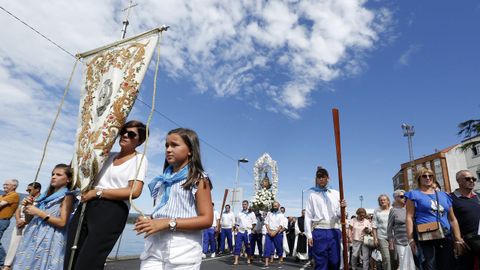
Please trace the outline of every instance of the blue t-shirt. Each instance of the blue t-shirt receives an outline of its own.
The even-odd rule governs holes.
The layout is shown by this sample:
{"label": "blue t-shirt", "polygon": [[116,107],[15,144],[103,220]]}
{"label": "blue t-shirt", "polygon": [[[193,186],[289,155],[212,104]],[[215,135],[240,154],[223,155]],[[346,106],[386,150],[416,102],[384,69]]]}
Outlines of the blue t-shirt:
{"label": "blue t-shirt", "polygon": [[[426,194],[418,190],[411,190],[413,191],[406,192],[405,195],[408,199],[414,202],[415,206],[415,224],[423,224],[437,221],[437,201],[435,193],[433,194]],[[440,222],[445,229],[450,230],[450,224],[448,220],[448,214],[449,210],[452,206],[452,200],[450,196],[442,191],[437,191],[439,203],[440,205],[439,210],[439,214]]]}

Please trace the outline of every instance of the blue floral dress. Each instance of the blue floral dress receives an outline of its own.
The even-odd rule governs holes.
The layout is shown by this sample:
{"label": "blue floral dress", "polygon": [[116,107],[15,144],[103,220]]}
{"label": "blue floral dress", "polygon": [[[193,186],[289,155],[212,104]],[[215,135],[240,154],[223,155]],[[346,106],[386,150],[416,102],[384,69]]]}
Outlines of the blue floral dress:
{"label": "blue floral dress", "polygon": [[[66,240],[67,225],[62,229],[52,226],[37,216],[35,216],[26,227],[24,234],[16,255],[13,268],[16,270],[26,269],[24,270],[59,270],[63,269]],[[44,199],[37,204],[40,209],[46,212],[52,217],[60,217],[61,205],[66,195],[73,195],[65,189],[61,190],[47,197],[43,195],[37,201]]]}

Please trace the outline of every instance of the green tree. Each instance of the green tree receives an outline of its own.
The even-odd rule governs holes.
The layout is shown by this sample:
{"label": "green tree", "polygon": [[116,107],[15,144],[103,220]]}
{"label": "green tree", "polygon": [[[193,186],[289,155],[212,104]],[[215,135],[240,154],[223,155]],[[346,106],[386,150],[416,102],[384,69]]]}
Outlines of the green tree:
{"label": "green tree", "polygon": [[[466,139],[467,139],[480,135],[480,119],[477,119],[473,120],[469,120],[462,122],[458,125],[459,131],[458,130],[458,135],[462,136]],[[477,141],[472,141],[463,145],[462,148],[464,151],[479,144],[480,144],[480,140],[475,140]]]}

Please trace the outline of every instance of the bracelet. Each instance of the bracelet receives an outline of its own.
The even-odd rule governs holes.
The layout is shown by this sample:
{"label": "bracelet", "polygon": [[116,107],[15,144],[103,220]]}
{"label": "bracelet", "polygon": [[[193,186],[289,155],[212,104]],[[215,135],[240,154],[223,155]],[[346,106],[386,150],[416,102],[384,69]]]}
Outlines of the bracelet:
{"label": "bracelet", "polygon": [[414,243],[414,239],[410,239],[408,242],[409,246],[413,241]]}
{"label": "bracelet", "polygon": [[43,221],[46,222],[50,219],[50,214],[48,214],[44,219],[43,217]]}
{"label": "bracelet", "polygon": [[459,241],[455,241],[455,244],[462,244],[465,242],[462,240],[457,240]]}

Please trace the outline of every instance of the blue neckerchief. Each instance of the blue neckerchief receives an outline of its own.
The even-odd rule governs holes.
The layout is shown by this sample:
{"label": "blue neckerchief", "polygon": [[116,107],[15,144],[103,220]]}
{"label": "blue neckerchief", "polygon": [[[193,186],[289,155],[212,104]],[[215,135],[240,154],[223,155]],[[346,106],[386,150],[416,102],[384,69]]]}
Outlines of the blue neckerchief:
{"label": "blue neckerchief", "polygon": [[55,202],[59,199],[63,198],[68,193],[70,193],[67,187],[63,187],[54,193],[48,196],[47,195],[48,190],[42,194],[35,200],[38,204],[37,205],[38,208],[42,210],[45,210],[48,204],[54,202]]}
{"label": "blue neckerchief", "polygon": [[170,190],[172,185],[181,181],[187,178],[188,172],[188,165],[184,166],[182,169],[175,173],[173,173],[173,168],[170,164],[166,169],[163,174],[156,177],[148,184],[149,190],[150,188],[151,195],[155,200],[161,188],[163,188],[164,191],[160,200],[158,204],[154,207],[153,213],[155,213],[160,209],[168,202],[169,198]]}
{"label": "blue neckerchief", "polygon": [[326,192],[330,190],[326,187],[320,187],[316,186],[309,189],[315,192],[325,193]]}

